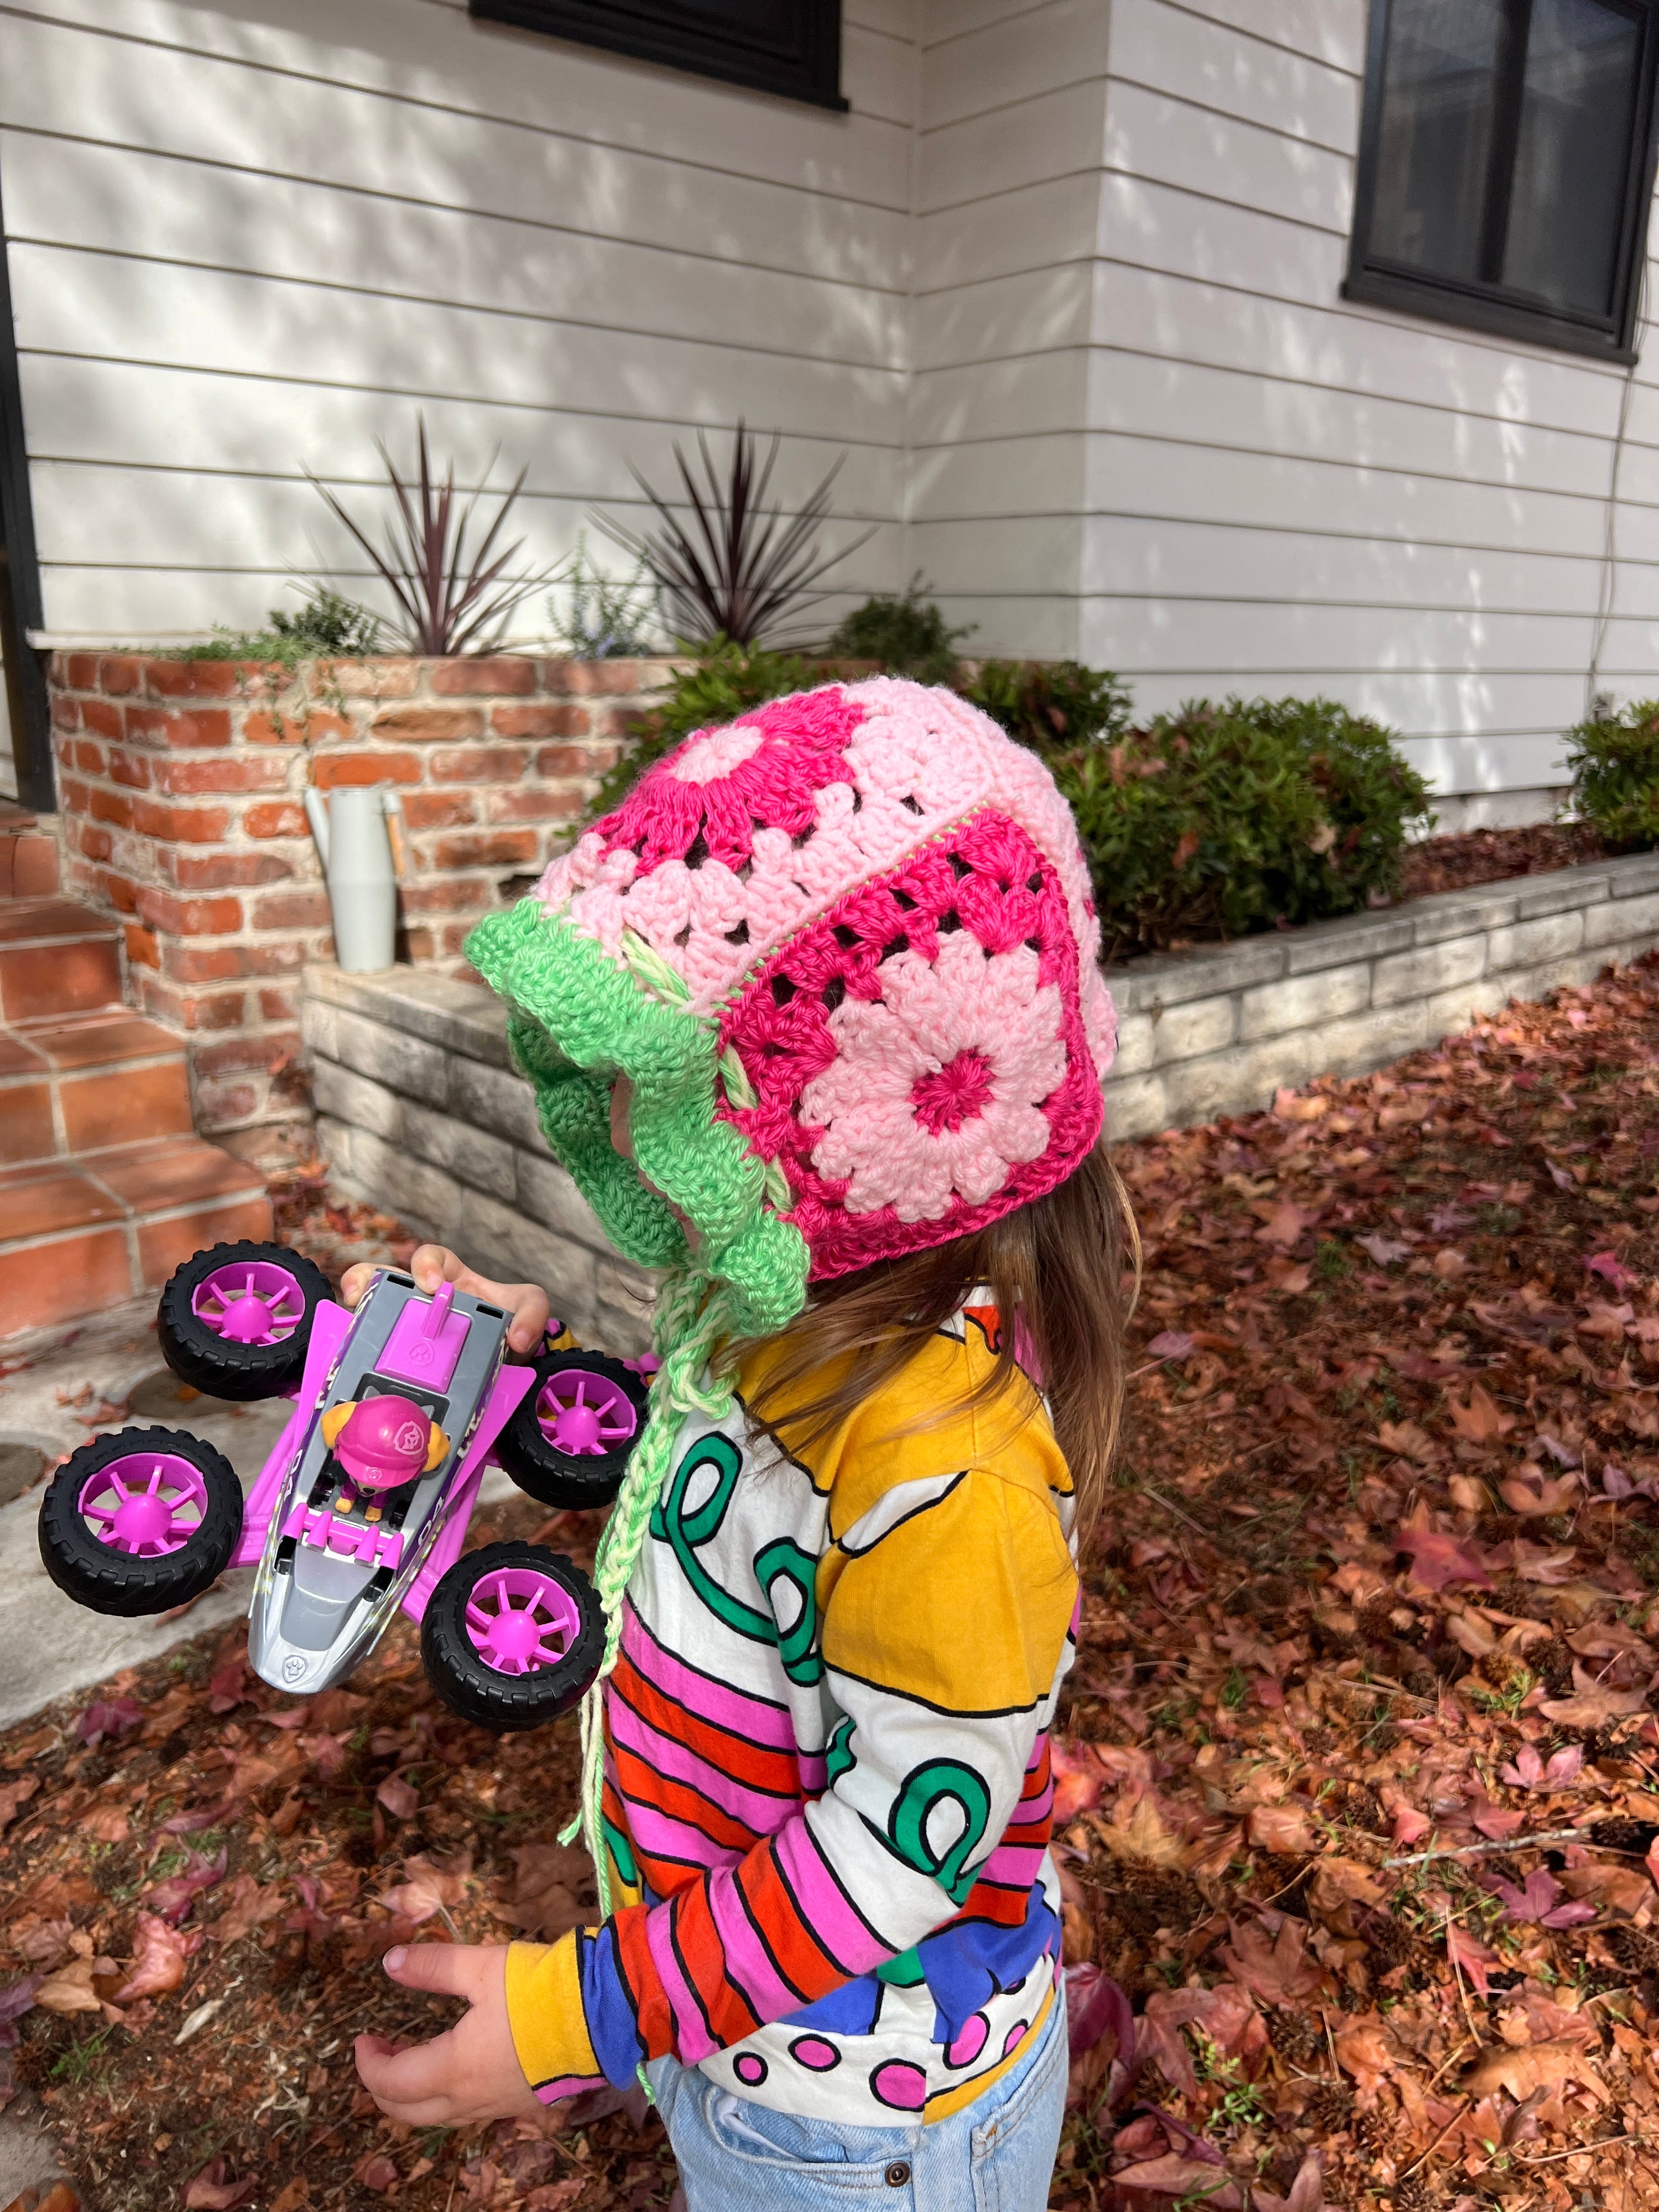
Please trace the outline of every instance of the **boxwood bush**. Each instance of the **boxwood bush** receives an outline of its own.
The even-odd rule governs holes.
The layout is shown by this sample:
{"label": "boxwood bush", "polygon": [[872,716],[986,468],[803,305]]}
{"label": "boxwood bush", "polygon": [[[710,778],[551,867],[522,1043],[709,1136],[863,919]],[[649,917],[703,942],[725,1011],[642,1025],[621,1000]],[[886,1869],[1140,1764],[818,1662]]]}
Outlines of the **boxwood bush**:
{"label": "boxwood bush", "polygon": [[1659,701],[1631,702],[1618,712],[1587,719],[1570,732],[1568,763],[1572,780],[1572,804],[1578,815],[1593,825],[1606,845],[1613,849],[1650,848],[1659,842]]}
{"label": "boxwood bush", "polygon": [[1384,902],[1396,893],[1407,829],[1429,813],[1427,785],[1407,766],[1383,727],[1328,701],[1231,699],[1190,703],[1121,734],[1048,752],[1058,784],[1074,811],[1091,869],[1107,955],[1120,957],[1199,937],[1234,936],[1334,916]]}

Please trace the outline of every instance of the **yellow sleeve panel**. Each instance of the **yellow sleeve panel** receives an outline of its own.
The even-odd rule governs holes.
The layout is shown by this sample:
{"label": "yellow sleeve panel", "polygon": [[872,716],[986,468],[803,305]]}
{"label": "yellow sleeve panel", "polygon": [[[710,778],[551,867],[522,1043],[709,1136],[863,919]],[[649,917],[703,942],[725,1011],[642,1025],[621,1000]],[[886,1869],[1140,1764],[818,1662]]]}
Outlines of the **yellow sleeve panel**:
{"label": "yellow sleeve panel", "polygon": [[515,2050],[527,2081],[545,2102],[576,2094],[604,2078],[588,2035],[580,1992],[576,1931],[572,1930],[553,1945],[515,1942],[508,1946],[506,1964],[506,2001]]}
{"label": "yellow sleeve panel", "polygon": [[953,1715],[988,1715],[1025,1711],[1049,1694],[1064,1648],[1079,1590],[1076,1570],[1053,1501],[996,1471],[970,1469],[945,1486],[922,1484],[915,1509],[900,1516],[866,1548],[827,1553],[819,1575],[823,1657],[829,1668]]}

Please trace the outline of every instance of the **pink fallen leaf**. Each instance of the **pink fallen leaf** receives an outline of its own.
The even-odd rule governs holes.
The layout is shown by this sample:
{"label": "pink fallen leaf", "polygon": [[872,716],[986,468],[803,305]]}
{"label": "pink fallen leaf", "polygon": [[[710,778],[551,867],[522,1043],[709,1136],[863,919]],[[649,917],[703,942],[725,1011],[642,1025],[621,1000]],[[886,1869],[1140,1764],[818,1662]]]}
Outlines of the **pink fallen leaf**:
{"label": "pink fallen leaf", "polygon": [[10,2024],[30,2010],[35,2003],[37,1992],[44,1978],[44,1975],[35,1974],[20,1979],[0,1990],[0,2029],[9,2029]]}
{"label": "pink fallen leaf", "polygon": [[1112,2185],[1120,2189],[1155,2191],[1180,2199],[1194,2209],[1198,2203],[1218,2209],[1216,2212],[1237,2212],[1243,2202],[1238,2187],[1227,2177],[1224,2166],[1172,2152],[1160,2157],[1124,2168],[1111,2174]]}
{"label": "pink fallen leaf", "polygon": [[1540,1709],[1547,1717],[1565,1726],[1591,1730],[1603,1729],[1614,1720],[1628,1717],[1646,1711],[1646,1693],[1640,1690],[1621,1691],[1605,1686],[1575,1661],[1573,1667],[1574,1695],[1570,1698],[1542,1700]]}
{"label": "pink fallen leaf", "polygon": [[418,1793],[407,1781],[394,1774],[382,1782],[375,1793],[377,1802],[396,1820],[407,1820],[413,1816],[420,1803]]}
{"label": "pink fallen leaf", "polygon": [[1483,1998],[1490,1995],[1489,1972],[1501,1964],[1497,1954],[1486,1947],[1455,1922],[1449,1922],[1446,1929],[1448,1955]]}
{"label": "pink fallen leaf", "polygon": [[216,1886],[224,1877],[228,1864],[228,1850],[223,1847],[213,1860],[197,1856],[183,1872],[167,1877],[146,1893],[142,1901],[150,1912],[175,1926],[188,1916],[197,1895]]}
{"label": "pink fallen leaf", "polygon": [[228,2183],[225,2178],[226,2160],[222,2155],[213,2158],[186,2185],[182,2201],[186,2212],[234,2212],[257,2193],[258,2184],[252,2177],[239,2183]]}
{"label": "pink fallen leaf", "polygon": [[1307,1922],[1286,1915],[1272,1936],[1260,1921],[1231,1926],[1231,1942],[1220,1954],[1234,1978],[1262,2002],[1278,2007],[1311,1995],[1322,1979],[1318,1964],[1304,1956],[1304,1947],[1310,1930]]}
{"label": "pink fallen leaf", "polygon": [[466,1879],[464,1871],[441,1869],[422,1854],[404,1861],[404,1882],[381,1894],[375,1901],[417,1925],[463,1899]]}
{"label": "pink fallen leaf", "polygon": [[0,1786],[0,1832],[3,1830],[15,1816],[21,1806],[36,1795],[40,1786],[39,1776],[27,1775]]}
{"label": "pink fallen leaf", "polygon": [[1190,1357],[1194,1348],[1194,1341],[1191,1334],[1166,1329],[1152,1338],[1146,1346],[1148,1356],[1155,1359],[1183,1361]]}
{"label": "pink fallen leaf", "polygon": [[1050,1754],[1054,1779],[1054,1825],[1059,1830],[1082,1813],[1091,1810],[1100,1803],[1108,1777],[1087,1745],[1069,1745],[1057,1739],[1051,1743]]}
{"label": "pink fallen leaf", "polygon": [[143,1708],[129,1697],[93,1703],[82,1713],[76,1723],[76,1735],[82,1743],[94,1747],[106,1736],[116,1738],[142,1723],[143,1717]]}
{"label": "pink fallen leaf", "polygon": [[1250,1810],[1245,1823],[1245,1837],[1251,1847],[1282,1856],[1308,1856],[1319,1849],[1318,1838],[1309,1820],[1308,1808],[1298,1802],[1258,1805]]}
{"label": "pink fallen leaf", "polygon": [[1236,1984],[1224,1981],[1212,1989],[1194,1988],[1154,1991],[1146,2000],[1135,2056],[1155,2063],[1170,2083],[1192,2096],[1198,2093],[1190,2050],[1178,2030],[1184,2026],[1194,2026],[1207,2035],[1223,2056],[1248,2060],[1267,2047],[1266,2027],[1249,1993]]}
{"label": "pink fallen leaf", "polygon": [[1427,1815],[1410,1805],[1401,1802],[1393,1809],[1391,1833],[1393,1841],[1400,1844],[1408,1845],[1418,1841],[1429,1832],[1432,1824]]}
{"label": "pink fallen leaf", "polygon": [[1322,2190],[1323,2155],[1318,2148],[1310,2149],[1305,2154],[1287,2195],[1281,2197],[1255,2185],[1252,2191],[1253,2212],[1323,2212],[1325,2202]]}
{"label": "pink fallen leaf", "polygon": [[1361,2091],[1368,2094],[1375,2091],[1395,2065],[1395,2057],[1381,2022],[1374,2016],[1356,2021],[1333,2038],[1337,2063],[1354,2078]]}
{"label": "pink fallen leaf", "polygon": [[281,1913],[283,1909],[283,1893],[279,1884],[261,1885],[252,1875],[244,1873],[234,1879],[228,1904],[211,1925],[211,1933],[221,1944],[232,1943]]}
{"label": "pink fallen leaf", "polygon": [[1464,1440],[1486,1448],[1494,1444],[1515,1425],[1514,1417],[1503,1413],[1491,1395],[1478,1381],[1472,1384],[1467,1403],[1449,1400],[1449,1411],[1454,1428]]}
{"label": "pink fallen leaf", "polygon": [[210,1711],[217,1715],[228,1711],[246,1698],[246,1668],[242,1661],[239,1659],[229,1662],[210,1677],[208,1686]]}
{"label": "pink fallen leaf", "polygon": [[1550,1790],[1569,1787],[1579,1778],[1583,1765],[1583,1749],[1581,1744],[1568,1745],[1555,1752],[1546,1765],[1533,1745],[1522,1745],[1514,1761],[1499,1769],[1500,1779],[1513,1788]]}
{"label": "pink fallen leaf", "polygon": [[1489,1872],[1484,1878],[1486,1887],[1505,1904],[1503,1922],[1558,1929],[1580,1924],[1596,1918],[1596,1907],[1583,1902],[1559,1903],[1564,1893],[1562,1886],[1543,1868],[1530,1872],[1522,1887]]}
{"label": "pink fallen leaf", "polygon": [[1583,1262],[1586,1271],[1606,1281],[1617,1291],[1621,1292],[1639,1287],[1642,1278],[1624,1267],[1614,1252],[1609,1249],[1596,1253]]}
{"label": "pink fallen leaf", "polygon": [[1277,1206],[1261,1229],[1255,1233],[1255,1241],[1273,1246],[1287,1254],[1317,1219],[1317,1215],[1286,1200]]}
{"label": "pink fallen leaf", "polygon": [[186,1963],[202,1943],[201,1931],[182,1932],[152,1913],[140,1910],[137,1917],[132,1965],[112,2000],[123,2006],[172,1991],[183,1982]]}
{"label": "pink fallen leaf", "polygon": [[395,2163],[382,2152],[368,2154],[352,2167],[352,2178],[364,2187],[383,2193],[395,2186],[400,2177]]}
{"label": "pink fallen leaf", "polygon": [[1475,1550],[1451,1534],[1420,1526],[1399,1528],[1395,1534],[1395,1547],[1411,1557],[1413,1578],[1433,1591],[1459,1582],[1492,1588],[1490,1578]]}
{"label": "pink fallen leaf", "polygon": [[1487,1802],[1473,1814],[1473,1824],[1479,1832],[1491,1840],[1504,1841],[1516,1834],[1526,1823],[1527,1816],[1524,1811],[1499,1808]]}
{"label": "pink fallen leaf", "polygon": [[1498,1486],[1501,1497],[1512,1511],[1528,1517],[1558,1515],[1569,1511],[1583,1480],[1577,1471],[1570,1471],[1555,1478],[1539,1474],[1530,1480],[1519,1474],[1504,1479]]}
{"label": "pink fallen leaf", "polygon": [[1411,1248],[1407,1243],[1375,1233],[1357,1237],[1354,1241],[1381,1267],[1404,1261],[1409,1255]]}

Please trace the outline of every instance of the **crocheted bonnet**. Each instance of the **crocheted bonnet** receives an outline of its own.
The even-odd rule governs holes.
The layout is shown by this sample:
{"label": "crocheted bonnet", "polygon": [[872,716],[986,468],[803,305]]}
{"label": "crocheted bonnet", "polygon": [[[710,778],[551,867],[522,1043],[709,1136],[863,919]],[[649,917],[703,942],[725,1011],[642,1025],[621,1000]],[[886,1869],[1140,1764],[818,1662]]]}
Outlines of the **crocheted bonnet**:
{"label": "crocheted bonnet", "polygon": [[[1098,1134],[1116,1022],[1097,964],[1098,933],[1076,828],[1045,767],[952,692],[878,678],[793,696],[692,737],[649,769],[627,798],[550,866],[534,892],[472,933],[467,957],[507,1001],[513,1054],[536,1088],[543,1130],[619,1250],[668,1274],[655,1320],[661,1369],[648,1421],[595,1570],[616,1650],[622,1592],[683,1411],[730,1402],[702,1373],[716,1337],[770,1334],[802,1310],[810,1283],[967,1234],[1051,1189],[1079,1166]],[[631,1079],[631,1164],[609,1142],[609,1092],[618,1072]]]}

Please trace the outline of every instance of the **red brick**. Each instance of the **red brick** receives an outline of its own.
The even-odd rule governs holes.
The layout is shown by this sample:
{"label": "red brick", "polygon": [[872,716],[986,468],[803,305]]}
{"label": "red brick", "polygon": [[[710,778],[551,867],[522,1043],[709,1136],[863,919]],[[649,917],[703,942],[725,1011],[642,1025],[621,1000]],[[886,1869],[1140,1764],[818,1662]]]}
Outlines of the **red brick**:
{"label": "red brick", "polygon": [[202,757],[161,757],[155,763],[155,781],[157,790],[170,795],[187,795],[211,792],[236,793],[280,790],[287,784],[288,767],[285,762],[245,757],[220,757],[210,755]]}
{"label": "red brick", "polygon": [[70,837],[80,853],[94,860],[108,860],[112,849],[112,840],[108,831],[85,822],[75,822],[70,826]]}
{"label": "red brick", "polygon": [[55,728],[66,732],[74,732],[81,726],[81,716],[79,702],[58,693],[52,697],[51,719]]}
{"label": "red brick", "polygon": [[137,910],[147,923],[169,933],[188,936],[218,935],[239,931],[243,926],[243,903],[239,898],[224,896],[185,900],[167,890],[143,886],[137,893]]}
{"label": "red brick", "polygon": [[125,696],[137,690],[141,679],[141,663],[136,656],[105,655],[100,659],[98,668],[98,688],[110,696]]}
{"label": "red brick", "polygon": [[125,735],[122,708],[106,699],[91,697],[82,700],[79,704],[82,727],[107,739],[118,740]]}
{"label": "red brick", "polygon": [[296,1022],[299,1018],[299,999],[294,992],[268,986],[260,988],[258,996],[262,1016],[268,1022]]}
{"label": "red brick", "polygon": [[374,737],[410,742],[455,744],[483,735],[484,718],[477,708],[441,708],[407,706],[384,710],[375,715],[372,727]]}
{"label": "red brick", "polygon": [[414,791],[403,799],[403,813],[408,827],[413,831],[455,827],[471,823],[477,819],[472,797],[465,792]]}
{"label": "red brick", "polygon": [[430,757],[431,779],[436,783],[465,783],[515,781],[525,773],[530,757],[523,748],[499,745],[483,745],[434,751]]}
{"label": "red brick", "polygon": [[258,1108],[258,1095],[252,1086],[243,1083],[232,1085],[203,1085],[198,1094],[198,1109],[203,1127],[210,1130],[228,1129],[251,1118]]}
{"label": "red brick", "polygon": [[115,870],[99,869],[93,878],[93,887],[97,896],[115,908],[116,911],[127,915],[134,915],[138,911],[137,886],[131,877]]}
{"label": "red brick", "polygon": [[343,697],[371,699],[407,698],[414,696],[418,687],[421,664],[412,657],[390,656],[331,665],[330,683]]}
{"label": "red brick", "polygon": [[143,799],[135,803],[131,824],[144,835],[169,843],[215,843],[223,839],[232,817],[228,808],[191,808],[161,805]]}
{"label": "red brick", "polygon": [[113,823],[124,829],[134,826],[133,803],[117,793],[97,789],[91,792],[87,810],[94,819]]}
{"label": "red brick", "polygon": [[142,981],[142,998],[144,1009],[177,1030],[192,1033],[240,1028],[243,1023],[246,993],[239,988],[207,995],[177,991],[156,977],[146,975]]}
{"label": "red brick", "polygon": [[200,983],[226,981],[241,976],[247,973],[246,954],[240,948],[172,943],[165,946],[161,966],[169,980],[182,983]]}
{"label": "red brick", "polygon": [[143,672],[146,692],[152,697],[175,697],[183,696],[224,698],[234,696],[239,689],[237,665],[226,660],[156,659],[145,661]]}
{"label": "red brick", "polygon": [[[461,952],[474,925],[468,923],[443,925],[441,933],[441,948],[445,954],[452,957]],[[483,987],[485,980],[470,965],[463,964],[456,972],[455,979]]]}
{"label": "red brick", "polygon": [[511,738],[542,739],[586,735],[590,727],[589,713],[584,707],[553,704],[498,706],[491,710],[491,726],[498,735]]}
{"label": "red brick", "polygon": [[678,662],[619,659],[605,660],[550,659],[540,664],[541,688],[550,694],[576,696],[625,696],[653,690],[669,681]]}
{"label": "red brick", "polygon": [[60,795],[64,802],[66,811],[73,814],[85,815],[90,811],[90,789],[85,783],[66,778],[61,782]]}
{"label": "red brick", "polygon": [[149,789],[151,781],[149,761],[142,755],[137,755],[123,746],[116,745],[110,748],[108,773],[114,783],[133,789]]}
{"label": "red brick", "polygon": [[626,741],[641,733],[648,723],[649,716],[646,710],[631,707],[624,708],[609,708],[599,710],[595,716],[594,732],[597,736]]}
{"label": "red brick", "polygon": [[506,656],[479,656],[441,659],[432,664],[431,680],[433,691],[437,695],[528,694],[537,688],[537,664],[533,659]]}
{"label": "red brick", "polygon": [[252,975],[264,976],[296,974],[308,957],[329,957],[319,949],[314,952],[308,952],[303,939],[295,939],[252,945],[245,949],[246,971]]}
{"label": "red brick", "polygon": [[465,877],[419,880],[404,885],[400,896],[405,913],[445,913],[468,912],[480,915],[498,904],[495,884],[486,877]]}
{"label": "red brick", "polygon": [[315,709],[275,713],[252,710],[244,720],[244,740],[250,744],[316,744],[329,740],[349,739],[355,733],[351,723],[336,713]]}
{"label": "red brick", "polygon": [[410,960],[417,963],[429,961],[436,956],[437,941],[432,930],[424,925],[416,924],[402,932],[402,947],[406,949]]}
{"label": "red brick", "polygon": [[129,706],[124,712],[125,732],[130,739],[149,739],[163,745],[185,748],[228,745],[232,738],[230,713],[222,708],[200,708],[189,711],[173,711],[154,707]]}
{"label": "red brick", "polygon": [[580,789],[531,784],[508,791],[492,791],[483,795],[485,818],[491,823],[532,823],[568,820],[581,811],[584,799]]}
{"label": "red brick", "polygon": [[154,969],[161,967],[160,942],[153,931],[137,924],[127,924],[125,928],[127,957],[131,963]]}
{"label": "red brick", "polygon": [[83,773],[96,775],[103,775],[106,771],[106,756],[102,746],[88,739],[76,738],[64,746],[65,755],[72,758],[75,766]]}
{"label": "red brick", "polygon": [[291,1055],[298,1050],[301,1042],[297,1028],[281,1031],[264,1030],[194,1048],[190,1058],[198,1076],[215,1077],[252,1072],[270,1073],[273,1063],[284,1054]]}
{"label": "red brick", "polygon": [[76,653],[66,655],[53,655],[54,678],[73,690],[80,690],[95,688],[98,679],[99,656],[94,653]]}
{"label": "red brick", "polygon": [[261,897],[253,903],[251,925],[257,929],[328,927],[331,920],[327,892],[320,889],[297,890]]}
{"label": "red brick", "polygon": [[255,838],[289,837],[304,835],[308,825],[301,805],[289,802],[259,802],[247,807],[243,813],[241,825],[244,834]]}
{"label": "red brick", "polygon": [[522,864],[538,857],[538,841],[533,830],[502,830],[489,835],[456,835],[436,839],[433,849],[434,864],[441,869],[465,868],[516,864]]}
{"label": "red brick", "polygon": [[255,885],[290,879],[294,872],[291,863],[270,853],[202,853],[164,846],[155,854],[158,869],[182,890],[209,890]]}
{"label": "red brick", "polygon": [[589,744],[582,746],[544,746],[537,750],[534,764],[537,775],[545,778],[585,778],[603,774],[615,762],[617,747]]}
{"label": "red brick", "polygon": [[312,763],[313,781],[318,788],[326,790],[343,785],[363,786],[382,781],[412,784],[421,780],[421,763],[418,757],[408,751],[390,750],[313,755]]}

